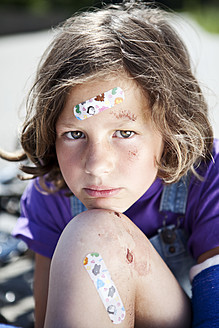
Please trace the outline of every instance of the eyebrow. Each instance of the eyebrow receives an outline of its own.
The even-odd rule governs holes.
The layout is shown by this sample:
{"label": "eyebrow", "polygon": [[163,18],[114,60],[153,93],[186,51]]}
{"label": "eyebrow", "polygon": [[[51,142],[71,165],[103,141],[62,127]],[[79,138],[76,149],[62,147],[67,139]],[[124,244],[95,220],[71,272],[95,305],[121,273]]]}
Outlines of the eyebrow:
{"label": "eyebrow", "polygon": [[[130,122],[131,125],[133,121],[134,123],[138,118],[138,116],[130,111],[128,110],[122,110],[116,111],[118,110],[111,109],[109,112],[110,114],[114,116],[117,121],[121,124],[126,121],[126,122]],[[78,127],[80,120],[77,120],[77,122],[69,122],[69,118],[68,120],[64,119],[59,125],[59,128],[62,129],[72,129],[76,128],[76,127],[80,129],[80,127]],[[112,124],[113,124],[113,122],[109,123]],[[72,118],[71,116],[70,118]]]}

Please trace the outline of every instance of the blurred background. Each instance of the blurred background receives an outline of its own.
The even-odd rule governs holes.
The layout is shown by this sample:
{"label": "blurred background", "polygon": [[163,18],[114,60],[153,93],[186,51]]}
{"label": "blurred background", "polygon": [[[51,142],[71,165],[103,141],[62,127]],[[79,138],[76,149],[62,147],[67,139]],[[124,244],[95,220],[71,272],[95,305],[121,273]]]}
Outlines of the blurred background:
{"label": "blurred background", "polygon": [[[86,10],[91,7],[101,7],[103,3],[93,0],[0,0],[0,148],[11,151],[17,148],[19,131],[25,112],[25,100],[33,80],[38,62],[41,56],[53,37],[53,28],[58,24],[78,10]],[[33,306],[32,289],[34,260],[31,253],[26,251],[25,245],[14,242],[8,235],[13,227],[19,213],[19,199],[25,184],[16,180],[17,164],[7,163],[0,159],[0,322],[8,322],[24,328],[33,328]],[[192,64],[195,74],[200,82],[209,106],[209,115],[214,128],[215,136],[219,138],[219,85],[218,81],[219,71],[219,0],[165,0],[163,1],[149,1],[157,4],[166,10],[173,10],[177,12],[176,17],[172,23],[184,40],[191,55]],[[120,1],[104,1],[104,3],[117,3]]]}
{"label": "blurred background", "polygon": [[[51,26],[56,24],[65,18],[69,17],[72,13],[78,10],[83,10],[89,7],[95,6],[96,7],[100,7],[104,4],[111,3],[118,3],[123,1],[121,0],[107,0],[103,1],[91,0],[0,0],[0,34],[5,34],[18,33],[39,30],[51,27]],[[211,32],[215,33],[219,33],[219,25],[218,21],[219,15],[218,11],[219,5],[218,0],[170,0],[150,1],[143,1],[148,2],[155,3],[168,10],[174,10],[180,12],[188,12],[200,23]]]}

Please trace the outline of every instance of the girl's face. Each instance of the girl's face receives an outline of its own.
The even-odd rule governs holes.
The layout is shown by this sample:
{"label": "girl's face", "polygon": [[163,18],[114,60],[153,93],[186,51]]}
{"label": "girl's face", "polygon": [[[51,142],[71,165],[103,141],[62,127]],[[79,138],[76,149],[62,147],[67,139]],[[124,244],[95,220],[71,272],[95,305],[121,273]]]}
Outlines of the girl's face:
{"label": "girl's face", "polygon": [[[89,209],[97,208],[113,210],[123,212],[142,196],[155,180],[157,173],[156,161],[160,160],[163,148],[162,137],[152,125],[150,118],[150,109],[147,101],[136,84],[128,79],[119,78],[104,82],[96,80],[79,85],[73,88],[64,108],[58,119],[56,126],[57,137],[56,142],[56,149],[58,160],[62,174],[69,188],[82,202]],[[114,88],[119,87],[123,89],[125,98],[121,103],[83,120],[78,120],[74,115],[74,106]]]}

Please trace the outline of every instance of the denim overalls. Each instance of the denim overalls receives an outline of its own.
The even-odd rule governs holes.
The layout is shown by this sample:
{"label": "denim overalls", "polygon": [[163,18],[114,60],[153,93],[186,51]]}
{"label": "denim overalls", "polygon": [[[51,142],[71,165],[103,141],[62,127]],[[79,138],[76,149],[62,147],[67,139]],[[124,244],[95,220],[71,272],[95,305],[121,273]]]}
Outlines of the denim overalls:
{"label": "denim overalls", "polygon": [[[189,271],[192,266],[196,264],[195,261],[189,253],[187,249],[187,242],[188,238],[184,230],[178,227],[180,220],[185,215],[188,193],[188,187],[190,178],[189,175],[182,178],[176,183],[169,185],[165,185],[162,193],[159,211],[164,214],[163,222],[161,222],[162,228],[158,229],[158,234],[149,239],[150,241],[175,276],[178,281],[190,298],[191,296],[191,285],[189,279]],[[86,210],[86,208],[75,196],[71,196],[71,209],[73,217]],[[168,212],[176,213],[176,224],[172,225],[166,226],[166,220],[168,216]]]}
{"label": "denim overalls", "polygon": [[[188,251],[187,245],[188,237],[184,229],[179,228],[180,220],[184,217],[186,210],[189,183],[190,179],[190,175],[188,175],[183,177],[176,183],[164,186],[161,198],[159,211],[164,214],[163,219],[163,227],[158,230],[158,234],[149,239],[150,241],[172,272],[189,297],[191,297],[191,284],[189,278],[189,272],[191,267],[196,264],[196,262]],[[176,223],[173,225],[166,226],[166,221],[168,217],[168,212],[176,213]]]}

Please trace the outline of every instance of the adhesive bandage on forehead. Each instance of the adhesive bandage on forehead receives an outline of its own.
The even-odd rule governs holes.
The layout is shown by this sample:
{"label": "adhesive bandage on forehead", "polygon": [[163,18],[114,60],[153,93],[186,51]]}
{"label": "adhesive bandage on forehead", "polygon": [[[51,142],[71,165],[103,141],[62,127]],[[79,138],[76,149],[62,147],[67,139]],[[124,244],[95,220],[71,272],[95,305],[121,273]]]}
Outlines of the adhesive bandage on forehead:
{"label": "adhesive bandage on forehead", "polygon": [[114,283],[111,278],[110,274],[100,254],[98,253],[89,253],[84,259],[83,264],[95,286],[99,295],[110,318],[113,324],[120,324],[124,320],[125,316],[125,310],[117,289]]}
{"label": "adhesive bandage on forehead", "polygon": [[120,87],[116,87],[112,89],[94,97],[81,103],[76,105],[74,108],[74,114],[77,119],[82,120],[83,120],[99,113],[105,110],[113,107],[123,102],[125,98],[124,93],[124,92]]}

